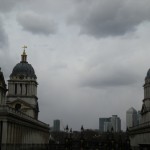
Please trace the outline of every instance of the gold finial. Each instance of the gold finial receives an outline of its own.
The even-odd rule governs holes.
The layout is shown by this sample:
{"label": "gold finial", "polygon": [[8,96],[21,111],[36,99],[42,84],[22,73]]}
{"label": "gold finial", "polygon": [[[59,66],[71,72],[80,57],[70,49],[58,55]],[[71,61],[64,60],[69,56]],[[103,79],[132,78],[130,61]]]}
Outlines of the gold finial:
{"label": "gold finial", "polygon": [[24,45],[22,48],[24,48],[24,50],[25,52],[25,48],[26,48],[28,47]]}
{"label": "gold finial", "polygon": [[24,45],[22,48],[23,48],[23,54],[21,55],[22,57],[22,62],[26,62],[27,56],[25,51],[25,47],[26,48],[28,47]]}
{"label": "gold finial", "polygon": [[22,48],[23,48],[23,55],[26,55],[25,48],[26,48],[28,47],[24,45]]}

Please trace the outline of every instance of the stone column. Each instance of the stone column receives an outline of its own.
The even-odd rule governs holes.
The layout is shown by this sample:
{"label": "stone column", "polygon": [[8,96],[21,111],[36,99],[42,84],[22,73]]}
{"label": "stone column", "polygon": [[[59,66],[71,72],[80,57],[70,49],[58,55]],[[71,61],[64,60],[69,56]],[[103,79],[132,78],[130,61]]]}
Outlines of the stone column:
{"label": "stone column", "polygon": [[0,104],[2,104],[2,94],[0,90]]}
{"label": "stone column", "polygon": [[11,82],[9,82],[8,88],[9,86],[9,91],[8,91],[10,95],[14,94],[15,92],[15,88],[13,83]]}
{"label": "stone column", "polygon": [[10,144],[11,142],[11,126],[10,122],[7,122],[7,143]]}
{"label": "stone column", "polygon": [[2,130],[2,144],[7,144],[7,132],[8,130],[7,125],[7,121],[5,120],[3,121]]}
{"label": "stone column", "polygon": [[25,95],[26,91],[26,88],[24,82],[22,85],[22,95]]}
{"label": "stone column", "polygon": [[20,95],[21,92],[20,87],[20,83],[17,83],[17,95]]}

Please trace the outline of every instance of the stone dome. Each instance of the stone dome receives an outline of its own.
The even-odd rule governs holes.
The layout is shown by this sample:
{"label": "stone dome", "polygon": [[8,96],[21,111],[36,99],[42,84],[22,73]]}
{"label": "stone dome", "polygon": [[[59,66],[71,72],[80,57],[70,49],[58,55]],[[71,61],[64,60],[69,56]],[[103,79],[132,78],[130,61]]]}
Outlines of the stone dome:
{"label": "stone dome", "polygon": [[19,78],[24,77],[29,77],[37,79],[35,78],[37,78],[35,74],[35,72],[31,64],[30,64],[26,61],[27,57],[26,52],[25,54],[25,50],[21,56],[22,56],[22,59],[20,63],[16,64],[16,65],[13,69],[12,73],[11,73],[10,77],[17,76],[21,77]]}
{"label": "stone dome", "polygon": [[145,78],[146,79],[150,79],[150,69],[149,69]]}
{"label": "stone dome", "polygon": [[32,65],[27,62],[21,62],[19,63],[14,67],[12,72],[10,76],[10,77],[15,76],[22,76],[22,75],[26,77],[29,77],[36,78],[35,72],[32,66]]}

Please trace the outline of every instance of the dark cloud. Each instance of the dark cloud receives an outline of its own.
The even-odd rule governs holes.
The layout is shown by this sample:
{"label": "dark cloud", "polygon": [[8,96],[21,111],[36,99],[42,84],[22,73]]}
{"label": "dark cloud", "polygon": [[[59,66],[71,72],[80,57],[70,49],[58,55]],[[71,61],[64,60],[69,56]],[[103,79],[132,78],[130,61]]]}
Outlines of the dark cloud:
{"label": "dark cloud", "polygon": [[76,4],[77,8],[75,9],[73,14],[69,19],[69,23],[79,25],[81,28],[81,34],[85,34],[92,35],[95,37],[101,37],[114,36],[123,35],[127,33],[135,30],[138,25],[144,21],[149,21],[150,19],[150,1],[148,0],[141,1],[139,0],[126,1],[122,0],[112,0],[114,1],[106,0],[98,0],[100,1],[95,0],[91,1],[87,0],[82,0]]}
{"label": "dark cloud", "polygon": [[51,20],[48,18],[31,12],[27,12],[25,13],[19,14],[17,18],[18,21],[23,28],[25,30],[30,32],[34,34],[40,34],[47,35],[56,33],[56,23],[52,20]]}
{"label": "dark cloud", "polygon": [[82,76],[81,86],[86,87],[97,88],[110,87],[124,86],[128,86],[134,84],[138,79],[138,75],[137,75],[129,69],[119,68],[115,68],[115,67],[109,70],[105,69],[98,69],[94,72],[88,73],[83,78]]}
{"label": "dark cloud", "polygon": [[[8,45],[8,38],[6,33],[5,32],[4,28],[3,27],[3,23],[0,17],[0,48],[4,48],[4,47]],[[1,52],[1,49],[0,50]]]}
{"label": "dark cloud", "polygon": [[12,10],[17,4],[21,4],[19,3],[25,1],[23,0],[19,1],[21,0],[0,0],[0,12],[6,13],[12,11]]}
{"label": "dark cloud", "polygon": [[16,1],[14,0],[0,0],[0,11],[3,12],[7,12],[11,10],[16,3]]}

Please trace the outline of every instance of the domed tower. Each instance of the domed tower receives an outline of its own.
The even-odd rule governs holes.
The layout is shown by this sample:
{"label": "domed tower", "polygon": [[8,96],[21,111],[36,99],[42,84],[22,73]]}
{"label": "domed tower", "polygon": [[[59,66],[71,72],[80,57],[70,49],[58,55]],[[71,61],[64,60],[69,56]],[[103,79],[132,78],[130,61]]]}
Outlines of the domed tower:
{"label": "domed tower", "polygon": [[20,63],[16,64],[16,66],[14,67],[12,72],[10,76],[10,80],[8,80],[8,90],[7,99],[7,103],[10,107],[14,108],[18,111],[20,111],[36,119],[38,119],[38,113],[39,111],[37,93],[37,86],[38,84],[36,80],[37,78],[36,76],[33,68],[32,65],[27,62],[27,56],[24,48],[23,54],[21,55],[21,59]]}
{"label": "domed tower", "polygon": [[6,103],[6,93],[7,91],[5,82],[3,74],[1,71],[1,67],[0,69],[0,106],[7,104]]}
{"label": "domed tower", "polygon": [[145,78],[145,83],[143,87],[144,87],[144,96],[142,108],[141,113],[142,117],[141,120],[143,123],[149,121],[150,121],[150,69],[149,69]]}

